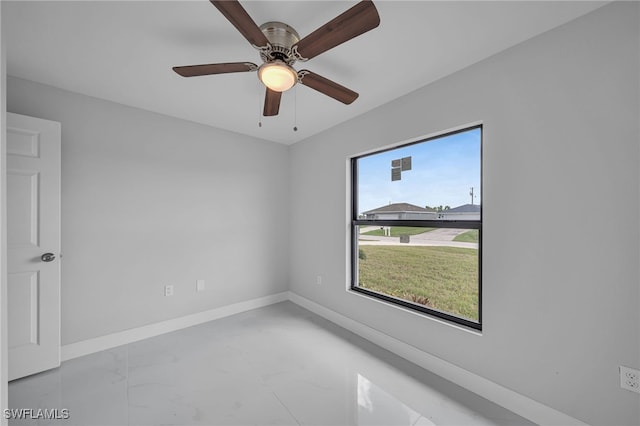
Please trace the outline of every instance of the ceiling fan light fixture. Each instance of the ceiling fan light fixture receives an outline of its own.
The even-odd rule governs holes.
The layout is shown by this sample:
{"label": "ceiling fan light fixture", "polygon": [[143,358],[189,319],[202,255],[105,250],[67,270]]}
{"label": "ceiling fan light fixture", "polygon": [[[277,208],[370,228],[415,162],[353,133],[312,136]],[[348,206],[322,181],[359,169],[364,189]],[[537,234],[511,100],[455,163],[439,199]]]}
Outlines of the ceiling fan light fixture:
{"label": "ceiling fan light fixture", "polygon": [[258,77],[263,84],[270,89],[277,92],[283,92],[288,90],[296,84],[298,78],[297,73],[294,69],[282,61],[277,60],[275,61],[265,63],[258,68]]}

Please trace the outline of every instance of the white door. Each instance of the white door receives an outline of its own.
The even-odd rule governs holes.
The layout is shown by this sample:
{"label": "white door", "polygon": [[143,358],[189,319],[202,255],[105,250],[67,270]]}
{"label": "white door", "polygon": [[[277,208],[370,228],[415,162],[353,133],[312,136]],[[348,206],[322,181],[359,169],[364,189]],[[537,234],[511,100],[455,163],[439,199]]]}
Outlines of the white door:
{"label": "white door", "polygon": [[14,114],[7,112],[7,223],[8,273],[8,305],[9,381],[18,378],[56,367],[60,365],[60,202],[61,168],[61,123]]}

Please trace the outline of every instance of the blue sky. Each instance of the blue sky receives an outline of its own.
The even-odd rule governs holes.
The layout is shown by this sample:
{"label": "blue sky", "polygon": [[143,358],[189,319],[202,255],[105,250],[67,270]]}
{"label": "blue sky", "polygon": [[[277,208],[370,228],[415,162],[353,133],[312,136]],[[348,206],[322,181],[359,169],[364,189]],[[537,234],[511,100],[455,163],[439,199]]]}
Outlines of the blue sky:
{"label": "blue sky", "polygon": [[[477,128],[471,130],[385,152],[363,157],[358,160],[359,213],[393,203],[405,202],[421,206],[430,206],[449,205],[451,208],[471,203],[470,188],[474,187],[474,204],[481,204],[480,190],[481,166],[480,154],[481,130]],[[391,181],[391,160],[412,156],[412,170],[402,172],[401,181]]]}

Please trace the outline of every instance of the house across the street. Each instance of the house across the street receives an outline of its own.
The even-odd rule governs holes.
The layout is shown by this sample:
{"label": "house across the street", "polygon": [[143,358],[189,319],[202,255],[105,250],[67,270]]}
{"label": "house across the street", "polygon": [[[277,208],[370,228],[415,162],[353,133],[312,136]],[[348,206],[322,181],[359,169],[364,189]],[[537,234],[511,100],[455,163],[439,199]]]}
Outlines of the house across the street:
{"label": "house across the street", "polygon": [[430,208],[426,208],[407,203],[394,203],[361,213],[364,219],[375,220],[437,220],[438,216],[436,210]]}
{"label": "house across the street", "polygon": [[422,207],[408,203],[394,203],[388,205],[367,211],[362,213],[362,218],[369,220],[480,220],[481,213],[481,206],[476,204],[465,204],[454,208],[438,211],[429,207]]}
{"label": "house across the street", "polygon": [[454,208],[441,211],[438,214],[438,220],[480,220],[481,212],[481,206],[474,204],[465,204]]}

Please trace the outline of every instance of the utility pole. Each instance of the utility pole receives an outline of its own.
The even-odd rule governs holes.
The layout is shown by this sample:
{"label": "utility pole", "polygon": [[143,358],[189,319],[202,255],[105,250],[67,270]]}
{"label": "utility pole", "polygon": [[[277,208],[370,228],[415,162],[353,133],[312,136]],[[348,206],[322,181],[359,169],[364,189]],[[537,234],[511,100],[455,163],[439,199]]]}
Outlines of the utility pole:
{"label": "utility pole", "polygon": [[474,188],[472,187],[470,189],[471,203],[473,206],[474,202]]}

